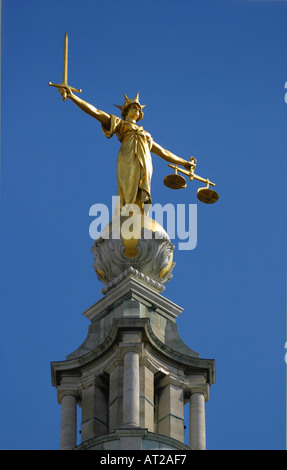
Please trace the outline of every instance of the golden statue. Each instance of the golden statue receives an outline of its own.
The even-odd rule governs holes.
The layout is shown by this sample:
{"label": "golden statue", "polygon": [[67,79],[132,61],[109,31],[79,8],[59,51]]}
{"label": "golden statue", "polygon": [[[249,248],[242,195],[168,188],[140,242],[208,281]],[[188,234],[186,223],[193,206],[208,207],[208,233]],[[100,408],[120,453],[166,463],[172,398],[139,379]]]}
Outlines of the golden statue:
{"label": "golden statue", "polygon": [[[72,91],[81,93],[81,91],[69,86],[67,80],[68,46],[68,38],[66,33],[65,37],[64,50],[63,83],[58,85],[50,83],[48,84],[58,88],[65,102],[67,98],[73,102],[82,110],[100,122],[103,131],[106,137],[110,138],[115,134],[121,143],[120,149],[117,162],[117,195],[120,196],[120,209],[127,204],[135,204],[139,206],[144,215],[145,204],[151,204],[151,181],[153,168],[152,164],[151,153],[155,154],[173,165],[169,165],[175,169],[175,175],[170,175],[165,178],[165,184],[172,189],[178,189],[185,186],[185,182],[184,178],[177,174],[177,170],[189,176],[190,180],[194,178],[203,181],[207,184],[207,188],[200,188],[211,193],[218,194],[208,189],[210,184],[215,185],[207,180],[194,174],[194,170],[196,165],[196,160],[192,157],[190,162],[178,157],[155,142],[150,134],[137,124],[143,117],[143,109],[146,105],[141,105],[139,101],[139,92],[134,99],[129,99],[124,93],[125,101],[122,106],[115,105],[121,110],[122,119],[116,116],[100,110],[76,96]],[[177,169],[178,165],[184,166],[185,170]],[[214,202],[216,200],[210,201],[200,199],[204,202]]]}
{"label": "golden statue", "polygon": [[127,204],[137,204],[143,212],[145,202],[151,205],[151,182],[153,167],[152,165],[151,152],[157,155],[171,163],[183,165],[188,171],[192,164],[176,156],[153,141],[152,136],[136,123],[143,118],[142,106],[139,101],[139,92],[134,100],[129,100],[125,94],[125,102],[122,106],[118,106],[121,110],[122,119],[113,115],[108,114],[96,108],[73,94],[69,87],[60,89],[61,94],[66,93],[67,97],[83,110],[101,123],[103,131],[107,138],[111,138],[115,134],[121,143],[117,161],[117,193],[120,197],[120,203],[121,207]]}

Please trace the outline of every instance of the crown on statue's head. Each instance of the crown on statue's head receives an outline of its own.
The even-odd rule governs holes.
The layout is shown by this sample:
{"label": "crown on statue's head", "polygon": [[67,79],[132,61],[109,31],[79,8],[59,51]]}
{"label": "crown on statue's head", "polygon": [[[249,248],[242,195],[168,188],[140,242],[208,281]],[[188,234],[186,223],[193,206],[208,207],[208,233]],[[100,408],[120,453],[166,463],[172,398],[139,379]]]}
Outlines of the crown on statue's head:
{"label": "crown on statue's head", "polygon": [[124,119],[125,119],[127,112],[128,109],[130,105],[135,104],[139,107],[139,112],[140,110],[139,118],[136,120],[138,121],[142,119],[143,119],[143,114],[142,109],[147,105],[141,105],[139,101],[139,92],[137,92],[135,99],[131,100],[127,97],[125,93],[124,92],[125,102],[122,106],[117,105],[113,105],[115,106],[121,110],[121,114],[123,118]]}

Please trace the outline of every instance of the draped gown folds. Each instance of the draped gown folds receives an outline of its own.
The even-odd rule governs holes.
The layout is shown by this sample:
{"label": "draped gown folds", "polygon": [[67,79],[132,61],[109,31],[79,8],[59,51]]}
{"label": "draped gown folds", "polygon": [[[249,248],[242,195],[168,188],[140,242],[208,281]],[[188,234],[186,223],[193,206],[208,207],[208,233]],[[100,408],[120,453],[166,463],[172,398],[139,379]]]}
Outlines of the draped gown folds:
{"label": "draped gown folds", "polygon": [[153,144],[153,140],[150,134],[141,127],[129,121],[123,120],[114,115],[110,115],[110,128],[108,129],[102,125],[102,129],[106,137],[111,138],[115,133],[121,143],[117,161],[117,194],[120,198],[120,209],[127,204],[137,204],[143,212],[144,203],[151,204],[151,180],[153,168],[150,149],[151,150]]}

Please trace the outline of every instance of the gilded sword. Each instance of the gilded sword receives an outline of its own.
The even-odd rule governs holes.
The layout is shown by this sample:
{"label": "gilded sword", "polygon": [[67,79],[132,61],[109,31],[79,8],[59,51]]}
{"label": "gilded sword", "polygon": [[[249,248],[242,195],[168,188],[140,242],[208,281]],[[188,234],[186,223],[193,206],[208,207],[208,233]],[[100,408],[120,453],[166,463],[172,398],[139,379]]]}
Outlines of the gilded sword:
{"label": "gilded sword", "polygon": [[[66,32],[64,42],[64,49],[63,70],[63,76],[62,83],[60,84],[54,84],[50,82],[49,81],[49,86],[53,86],[59,89],[68,87],[73,91],[79,93],[83,92],[82,91],[81,89],[76,89],[68,85],[68,36]],[[65,91],[62,96],[63,96],[63,101],[66,101],[67,97],[67,93]]]}

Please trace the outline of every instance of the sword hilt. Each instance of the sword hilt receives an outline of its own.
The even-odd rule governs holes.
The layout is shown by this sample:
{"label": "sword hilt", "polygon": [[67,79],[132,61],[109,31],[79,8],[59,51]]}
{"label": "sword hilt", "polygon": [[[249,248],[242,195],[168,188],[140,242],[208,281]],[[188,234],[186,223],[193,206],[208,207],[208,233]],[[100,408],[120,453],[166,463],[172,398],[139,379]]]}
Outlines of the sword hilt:
{"label": "sword hilt", "polygon": [[[82,90],[80,89],[76,89],[67,85],[68,84],[54,84],[50,82],[49,81],[49,86],[53,86],[59,89],[62,88],[69,88],[71,91],[79,93],[82,93]],[[66,101],[67,97],[67,93],[65,92],[63,96],[63,100]]]}

